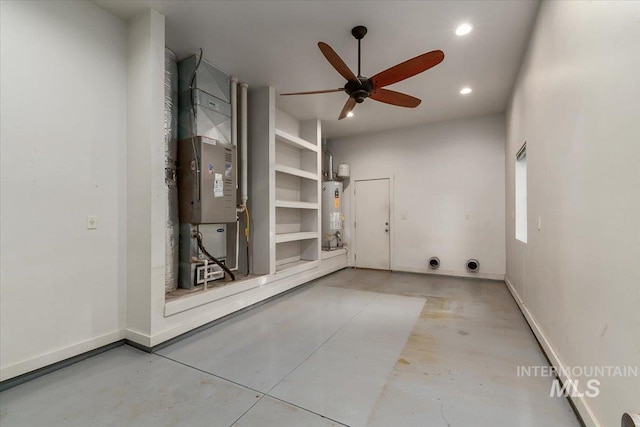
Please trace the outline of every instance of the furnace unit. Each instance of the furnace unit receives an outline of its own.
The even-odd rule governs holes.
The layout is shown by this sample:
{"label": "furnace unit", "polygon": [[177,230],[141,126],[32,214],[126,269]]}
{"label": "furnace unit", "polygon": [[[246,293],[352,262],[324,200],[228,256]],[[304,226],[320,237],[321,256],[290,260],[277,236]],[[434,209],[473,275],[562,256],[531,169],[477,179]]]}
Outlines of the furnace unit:
{"label": "furnace unit", "polygon": [[205,250],[222,263],[231,268],[237,267],[227,265],[227,254],[235,252],[235,248],[226,237],[230,227],[235,231],[236,221],[236,193],[237,189],[236,158],[236,149],[234,145],[220,142],[216,140],[199,136],[178,141],[178,161],[177,165],[179,197],[180,239],[180,252],[179,287],[190,289],[224,277],[223,269],[211,261],[198,244],[198,236]]}
{"label": "furnace unit", "polygon": [[179,215],[181,223],[200,224],[227,223],[236,222],[236,146],[199,136],[192,138],[187,138],[179,141],[178,154]]}

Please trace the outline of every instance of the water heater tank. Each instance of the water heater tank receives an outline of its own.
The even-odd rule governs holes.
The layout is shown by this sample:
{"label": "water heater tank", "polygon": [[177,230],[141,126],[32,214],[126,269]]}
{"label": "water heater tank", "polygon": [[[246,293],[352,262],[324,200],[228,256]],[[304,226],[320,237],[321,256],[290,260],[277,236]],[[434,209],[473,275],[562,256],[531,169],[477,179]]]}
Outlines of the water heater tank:
{"label": "water heater tank", "polygon": [[336,181],[327,181],[322,183],[322,244],[323,248],[336,248],[342,246],[343,221],[342,216],[342,207],[343,183]]}

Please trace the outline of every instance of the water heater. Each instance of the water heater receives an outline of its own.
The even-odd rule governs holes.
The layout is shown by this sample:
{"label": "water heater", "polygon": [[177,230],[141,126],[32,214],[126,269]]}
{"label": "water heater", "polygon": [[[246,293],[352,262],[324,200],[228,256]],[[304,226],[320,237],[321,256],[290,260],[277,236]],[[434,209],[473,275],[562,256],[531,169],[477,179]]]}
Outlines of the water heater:
{"label": "water heater", "polygon": [[326,181],[322,183],[322,245],[324,249],[334,249],[342,246],[343,221],[342,210],[342,206],[343,186],[342,182],[334,181]]}

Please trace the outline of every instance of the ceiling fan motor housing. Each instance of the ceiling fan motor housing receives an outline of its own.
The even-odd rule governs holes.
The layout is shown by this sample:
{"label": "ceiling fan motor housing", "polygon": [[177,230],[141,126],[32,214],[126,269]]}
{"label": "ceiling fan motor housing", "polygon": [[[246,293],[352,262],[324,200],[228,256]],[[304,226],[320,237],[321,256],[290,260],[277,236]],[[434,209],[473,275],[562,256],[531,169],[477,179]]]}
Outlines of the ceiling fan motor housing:
{"label": "ceiling fan motor housing", "polygon": [[366,98],[370,96],[373,86],[371,82],[368,78],[362,77],[358,77],[360,84],[353,82],[349,81],[346,83],[344,88],[346,93],[351,97],[355,99],[357,103],[362,103]]}

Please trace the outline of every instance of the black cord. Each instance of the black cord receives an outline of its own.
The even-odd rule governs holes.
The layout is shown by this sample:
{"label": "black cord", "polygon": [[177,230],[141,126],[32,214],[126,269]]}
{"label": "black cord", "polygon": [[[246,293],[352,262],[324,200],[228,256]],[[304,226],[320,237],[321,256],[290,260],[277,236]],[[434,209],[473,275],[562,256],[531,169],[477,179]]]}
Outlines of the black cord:
{"label": "black cord", "polygon": [[222,263],[214,257],[205,249],[202,240],[201,232],[194,235],[197,240],[198,246],[203,254],[220,267],[229,275],[232,281],[235,281],[235,277],[233,273],[229,270],[227,266]]}
{"label": "black cord", "polygon": [[193,153],[196,164],[196,181],[197,201],[200,201],[201,197],[200,180],[200,162],[195,143],[196,136],[194,131],[195,123],[197,116],[197,111],[195,107],[195,90],[194,85],[197,72],[203,57],[203,51],[200,47],[200,56],[192,73],[189,86],[189,95],[191,114],[189,117],[189,128],[191,135],[191,140]]}
{"label": "black cord", "polygon": [[194,86],[196,75],[202,60],[203,56],[203,51],[201,47],[200,49],[200,53],[199,58],[193,71],[192,74],[190,81],[189,87],[190,91],[190,97],[192,113],[194,117],[196,116],[195,103],[195,95]]}

